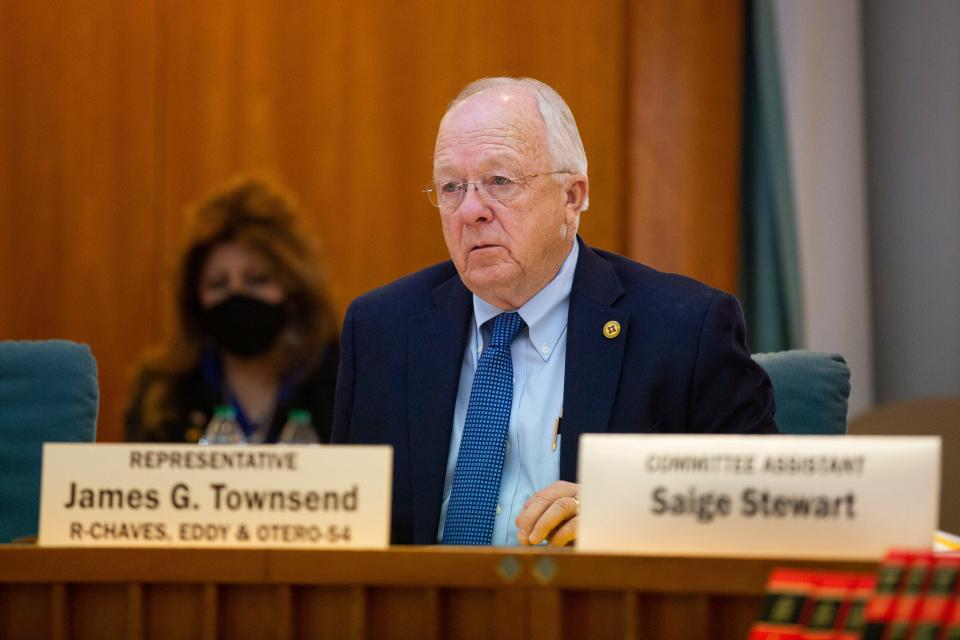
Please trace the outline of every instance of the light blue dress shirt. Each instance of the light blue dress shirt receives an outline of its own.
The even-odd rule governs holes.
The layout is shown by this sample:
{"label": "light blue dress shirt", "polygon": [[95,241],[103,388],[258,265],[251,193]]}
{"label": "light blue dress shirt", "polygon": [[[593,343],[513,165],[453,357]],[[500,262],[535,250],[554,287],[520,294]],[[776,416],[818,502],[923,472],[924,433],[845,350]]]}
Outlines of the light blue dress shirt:
{"label": "light blue dress shirt", "polygon": [[[492,545],[518,545],[515,521],[527,499],[534,493],[559,479],[560,437],[555,451],[553,447],[555,423],[562,410],[569,299],[579,251],[575,241],[571,250],[554,279],[518,310],[527,327],[518,334],[511,347],[514,372],[514,389],[508,439],[492,541]],[[444,485],[438,540],[442,540],[443,528],[471,390],[478,359],[491,330],[485,323],[504,311],[473,295],[474,320],[463,358]]]}

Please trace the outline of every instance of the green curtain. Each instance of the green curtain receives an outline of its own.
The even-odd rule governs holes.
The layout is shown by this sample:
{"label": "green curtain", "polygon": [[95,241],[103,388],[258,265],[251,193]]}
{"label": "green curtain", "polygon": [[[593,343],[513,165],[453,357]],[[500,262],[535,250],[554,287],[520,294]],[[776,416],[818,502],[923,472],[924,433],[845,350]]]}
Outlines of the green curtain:
{"label": "green curtain", "polygon": [[776,32],[773,0],[748,0],[745,51],[743,146],[743,200],[741,274],[741,296],[747,320],[749,345],[753,351],[778,351],[803,346],[803,320],[794,197],[791,184],[788,140]]}

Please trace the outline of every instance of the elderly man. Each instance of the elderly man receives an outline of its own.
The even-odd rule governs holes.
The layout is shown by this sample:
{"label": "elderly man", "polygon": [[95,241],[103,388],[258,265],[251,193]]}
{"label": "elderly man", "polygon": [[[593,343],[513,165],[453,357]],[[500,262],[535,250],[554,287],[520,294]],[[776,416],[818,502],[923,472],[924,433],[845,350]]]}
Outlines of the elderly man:
{"label": "elderly man", "polygon": [[471,83],[456,97],[441,121],[435,147],[433,180],[425,191],[437,209],[451,259],[359,297],[350,307],[344,322],[333,432],[333,442],[391,444],[395,450],[391,541],[418,544],[568,544],[576,538],[579,508],[575,481],[578,438],[584,432],[682,433],[774,433],[772,388],[766,374],[749,358],[740,306],[731,296],[684,277],[662,273],[583,243],[576,232],[589,195],[586,157],[572,112],[556,91],[534,79],[490,78]]}

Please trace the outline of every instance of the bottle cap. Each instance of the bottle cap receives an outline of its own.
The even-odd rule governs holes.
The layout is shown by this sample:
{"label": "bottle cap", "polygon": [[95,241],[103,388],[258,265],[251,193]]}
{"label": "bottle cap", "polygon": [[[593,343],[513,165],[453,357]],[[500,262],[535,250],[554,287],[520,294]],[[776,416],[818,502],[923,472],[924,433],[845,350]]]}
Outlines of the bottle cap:
{"label": "bottle cap", "polygon": [[310,423],[312,418],[310,411],[303,409],[291,409],[288,414],[288,420],[298,421]]}
{"label": "bottle cap", "polygon": [[214,410],[214,415],[215,417],[227,420],[236,420],[236,413],[232,406],[225,405],[218,405]]}

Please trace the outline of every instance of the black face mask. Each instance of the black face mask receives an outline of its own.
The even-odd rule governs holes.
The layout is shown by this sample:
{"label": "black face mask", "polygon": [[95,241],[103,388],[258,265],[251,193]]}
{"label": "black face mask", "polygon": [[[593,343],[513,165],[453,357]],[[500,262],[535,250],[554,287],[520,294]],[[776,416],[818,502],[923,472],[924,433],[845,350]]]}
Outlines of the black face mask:
{"label": "black face mask", "polygon": [[264,354],[273,346],[279,334],[286,324],[286,310],[283,304],[272,304],[251,296],[235,294],[209,308],[202,310],[200,320],[202,329],[216,341],[217,346],[241,358],[248,358]]}

